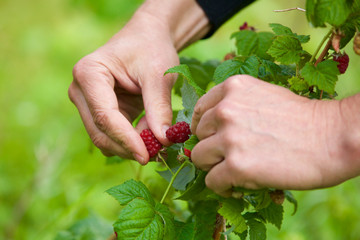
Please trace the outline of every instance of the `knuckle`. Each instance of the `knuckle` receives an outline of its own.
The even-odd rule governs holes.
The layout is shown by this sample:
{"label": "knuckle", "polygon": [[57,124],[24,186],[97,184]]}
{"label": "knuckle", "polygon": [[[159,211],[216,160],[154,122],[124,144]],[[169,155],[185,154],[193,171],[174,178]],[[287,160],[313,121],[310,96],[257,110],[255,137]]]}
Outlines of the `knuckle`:
{"label": "knuckle", "polygon": [[75,104],[75,98],[76,96],[74,83],[72,82],[68,89],[68,96],[71,102]]}
{"label": "knuckle", "polygon": [[200,101],[202,100],[198,101],[194,108],[193,115],[193,119],[197,119],[196,120],[200,119],[201,115],[203,111],[204,106],[202,102]]}
{"label": "knuckle", "polygon": [[74,81],[78,81],[84,78],[84,76],[86,73],[90,62],[86,56],[77,62],[73,68],[72,74],[73,72]]}
{"label": "knuckle", "polygon": [[227,122],[231,121],[234,117],[233,103],[229,101],[225,100],[224,100],[218,104],[215,108],[214,110],[215,118],[219,120],[221,122]]}
{"label": "knuckle", "polygon": [[109,123],[109,117],[107,113],[103,111],[96,111],[93,116],[94,122],[97,127],[102,131],[106,132],[107,131],[107,127]]}
{"label": "knuckle", "polygon": [[90,136],[92,141],[96,147],[100,149],[103,153],[106,152],[108,152],[108,148],[109,146],[108,141],[106,136],[102,134],[95,134],[97,135]]}

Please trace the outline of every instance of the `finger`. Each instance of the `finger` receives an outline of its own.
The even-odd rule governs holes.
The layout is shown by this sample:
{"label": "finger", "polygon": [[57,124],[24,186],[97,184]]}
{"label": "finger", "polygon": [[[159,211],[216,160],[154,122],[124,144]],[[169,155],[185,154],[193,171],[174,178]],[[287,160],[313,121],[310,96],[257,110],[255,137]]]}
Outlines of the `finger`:
{"label": "finger", "polygon": [[213,135],[217,132],[218,124],[215,117],[215,112],[214,114],[215,109],[213,108],[211,108],[203,114],[203,115],[198,123],[195,134],[198,138],[200,140],[204,139]]}
{"label": "finger", "polygon": [[[162,144],[167,145],[171,144],[166,137],[166,131],[172,124],[171,92],[172,87],[174,82],[173,76],[169,75],[159,77],[149,75],[141,81],[143,83],[142,90],[144,105],[146,113],[146,119],[149,126],[152,131],[156,137]],[[153,79],[157,79],[156,85]]]}
{"label": "finger", "polygon": [[207,171],[220,162],[224,159],[224,150],[220,144],[221,139],[218,134],[217,134],[203,140],[196,144],[191,153],[191,158],[194,164],[199,168],[205,171]]}
{"label": "finger", "polygon": [[74,83],[72,83],[69,89],[69,95],[72,101],[77,108],[79,112],[80,116],[89,135],[93,141],[96,146],[100,149],[105,156],[118,155],[122,157],[129,157],[132,155],[127,151],[121,147],[115,142],[97,128],[93,121],[92,116],[88,108],[84,97],[81,91],[78,86]]}
{"label": "finger", "polygon": [[192,132],[195,133],[199,122],[204,113],[208,110],[214,107],[218,102],[222,100],[224,96],[223,85],[224,84],[220,84],[210,89],[210,91],[201,97],[198,101],[195,106],[194,111],[192,118],[192,122],[191,127]]}
{"label": "finger", "polygon": [[233,180],[232,178],[231,169],[229,169],[229,165],[224,160],[216,165],[212,168],[210,170],[207,175],[205,179],[206,186],[217,194],[224,197],[230,197],[232,193],[232,189],[233,185],[232,184]]}
{"label": "finger", "polygon": [[81,69],[74,73],[74,77],[78,84],[79,84],[95,124],[98,129],[103,132],[119,145],[132,153],[135,158],[142,164],[146,164],[149,158],[149,156],[145,146],[139,134],[135,130],[127,119],[119,111],[117,99],[113,89],[113,79],[111,74],[103,67],[93,67],[87,70]]}

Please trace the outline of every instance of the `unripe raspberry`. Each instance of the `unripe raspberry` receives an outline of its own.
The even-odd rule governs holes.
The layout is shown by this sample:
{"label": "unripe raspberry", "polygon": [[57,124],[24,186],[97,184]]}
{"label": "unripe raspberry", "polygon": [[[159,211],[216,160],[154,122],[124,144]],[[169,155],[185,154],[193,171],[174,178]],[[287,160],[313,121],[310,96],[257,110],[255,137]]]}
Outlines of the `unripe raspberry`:
{"label": "unripe raspberry", "polygon": [[144,142],[150,157],[154,157],[162,147],[162,145],[156,138],[150,129],[144,129],[140,134],[140,135]]}
{"label": "unripe raspberry", "polygon": [[347,70],[349,62],[349,57],[344,51],[344,54],[334,54],[333,56],[333,60],[337,62],[338,62],[338,64],[337,66],[341,74],[345,73],[346,69]]}
{"label": "unripe raspberry", "polygon": [[354,52],[358,55],[360,55],[360,32],[359,32],[355,35],[353,45]]}
{"label": "unripe raspberry", "polygon": [[270,197],[275,204],[279,205],[283,204],[283,203],[285,199],[285,195],[283,191],[284,190],[274,190],[276,191],[272,191],[269,193]]}
{"label": "unripe raspberry", "polygon": [[187,157],[191,158],[191,151],[188,149],[184,148],[184,153]]}
{"label": "unripe raspberry", "polygon": [[224,61],[229,60],[230,60],[236,57],[235,53],[233,52],[229,52],[231,53],[227,53],[224,57]]}
{"label": "unripe raspberry", "polygon": [[190,136],[191,132],[189,124],[183,121],[181,122],[179,122],[169,128],[166,132],[166,136],[168,140],[174,143],[182,143],[189,139],[189,134]]}

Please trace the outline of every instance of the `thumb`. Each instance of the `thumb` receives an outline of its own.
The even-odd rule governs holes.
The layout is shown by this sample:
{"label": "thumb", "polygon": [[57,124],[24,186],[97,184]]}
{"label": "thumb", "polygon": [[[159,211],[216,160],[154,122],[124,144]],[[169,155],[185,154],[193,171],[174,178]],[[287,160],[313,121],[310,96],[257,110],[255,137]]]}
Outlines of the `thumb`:
{"label": "thumb", "polygon": [[170,141],[166,137],[166,131],[172,124],[171,92],[172,87],[176,79],[174,75],[161,76],[161,79],[144,79],[142,89],[143,98],[146,115],[146,119],[149,127],[152,131],[158,140],[164,145],[169,145]]}

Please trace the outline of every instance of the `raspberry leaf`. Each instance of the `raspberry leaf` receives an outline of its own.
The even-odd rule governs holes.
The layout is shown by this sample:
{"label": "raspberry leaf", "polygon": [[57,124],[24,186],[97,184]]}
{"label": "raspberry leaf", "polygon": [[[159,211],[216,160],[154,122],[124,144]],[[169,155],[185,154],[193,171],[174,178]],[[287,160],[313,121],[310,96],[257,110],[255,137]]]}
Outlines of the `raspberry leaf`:
{"label": "raspberry leaf", "polygon": [[235,60],[227,60],[218,66],[215,71],[214,74],[213,78],[215,83],[217,84],[221,83],[231,76],[235,75],[239,73],[240,68],[243,64],[242,62]]}
{"label": "raspberry leaf", "polygon": [[293,216],[296,213],[298,204],[297,201],[291,192],[292,191],[284,190],[285,197],[287,201],[288,201],[294,205],[294,210],[292,214]]}
{"label": "raspberry leaf", "polygon": [[187,239],[185,240],[190,240],[194,239],[195,231],[195,222],[189,222],[185,223],[177,221],[175,222],[176,232],[176,240],[182,240]]}
{"label": "raspberry leaf", "polygon": [[194,213],[193,220],[195,223],[195,229],[194,240],[199,240],[212,239],[213,230],[215,225],[217,212],[219,205],[218,201],[213,200],[209,200],[207,201],[201,201],[196,204],[195,207]]}
{"label": "raspberry leaf", "polygon": [[284,213],[283,206],[281,205],[276,204],[272,202],[267,206],[267,207],[260,210],[260,215],[270,223],[274,225],[280,230],[282,224],[283,216],[283,211]]}
{"label": "raspberry leaf", "polygon": [[[184,191],[186,188],[187,184],[191,182],[195,177],[195,171],[196,169],[194,165],[190,163],[188,163],[179,173],[174,181],[173,185],[172,185],[175,189]],[[173,168],[171,173],[170,170],[161,171],[157,171],[160,176],[161,176],[169,182],[170,182],[171,179],[173,175],[171,174],[178,170],[180,166],[176,166],[178,167]]]}
{"label": "raspberry leaf", "polygon": [[270,47],[273,41],[275,36],[273,33],[269,32],[258,32],[257,35],[259,40],[258,43],[258,48],[255,55],[263,59],[269,60],[273,60],[273,59],[267,52],[267,51]]}
{"label": "raspberry leaf", "polygon": [[182,200],[189,200],[193,199],[205,189],[205,178],[207,173],[203,171],[199,171],[199,172],[196,177],[192,184],[186,188],[186,190],[178,197],[175,199]]}
{"label": "raspberry leaf", "polygon": [[301,56],[303,53],[302,47],[300,42],[296,37],[284,35],[281,35],[276,37],[267,53],[269,54],[282,64],[286,64],[299,63],[301,59]]}
{"label": "raspberry leaf", "polygon": [[114,229],[118,235],[118,239],[129,240],[137,239],[146,240],[151,239],[158,240],[162,240],[165,233],[164,228],[164,222],[160,214],[155,210],[154,205],[144,199],[140,199],[136,198],[128,204],[121,210],[120,215],[118,219],[114,224]]}
{"label": "raspberry leaf", "polygon": [[192,151],[193,147],[199,142],[199,140],[196,135],[191,135],[191,136],[184,144],[184,148],[188,149],[188,150]]}
{"label": "raspberry leaf", "polygon": [[169,73],[176,73],[181,74],[194,89],[195,89],[196,93],[199,97],[205,94],[205,91],[200,87],[198,85],[193,78],[193,77],[188,66],[184,64],[183,64],[176,66],[167,70],[164,74],[165,75]]}
{"label": "raspberry leaf", "polygon": [[250,240],[265,240],[266,238],[266,229],[265,224],[257,220],[253,219],[249,219],[248,222],[249,228],[249,232]]}
{"label": "raspberry leaf", "polygon": [[182,97],[182,104],[184,108],[183,110],[179,111],[176,121],[177,122],[185,121],[189,124],[191,123],[193,111],[196,104],[199,98],[197,94],[195,89],[186,81],[184,81],[181,89]]}
{"label": "raspberry leaf", "polygon": [[254,77],[258,77],[258,72],[260,64],[260,63],[257,57],[255,56],[250,56],[250,57],[245,60],[245,61],[241,66],[239,70],[239,73],[242,74],[246,74],[250,75]]}
{"label": "raspberry leaf", "polygon": [[118,156],[113,156],[111,157],[107,157],[106,160],[106,165],[119,164],[125,161],[126,160]]}
{"label": "raspberry leaf", "polygon": [[243,216],[242,217],[242,213],[244,209],[244,200],[242,199],[227,198],[221,201],[221,207],[218,211],[218,213],[222,216],[233,226],[235,226],[234,231],[238,233],[241,233],[247,230],[247,225]]}
{"label": "raspberry leaf", "polygon": [[315,27],[324,27],[326,23],[337,27],[343,24],[347,20],[349,16],[352,11],[352,7],[355,0],[346,0],[348,1],[340,0],[306,0],[306,13],[308,21]]}
{"label": "raspberry leaf", "polygon": [[135,199],[143,199],[148,202],[152,205],[156,204],[155,203],[149,191],[145,185],[141,182],[133,180],[128,180],[122,184],[111,188],[106,191],[109,194],[117,200],[120,204],[121,205],[125,205],[127,204]]}
{"label": "raspberry leaf", "polygon": [[337,67],[338,63],[332,60],[326,60],[322,62],[321,62],[315,67],[313,64],[309,63],[305,64],[304,68],[302,69],[301,74],[304,78],[307,83],[311,86],[313,85],[317,86],[320,90],[323,90],[331,94],[335,92],[335,86],[338,79],[338,76],[340,73]]}
{"label": "raspberry leaf", "polygon": [[244,56],[249,56],[256,52],[258,50],[259,40],[257,33],[253,31],[248,30],[244,30],[242,31],[236,32],[231,35],[231,38],[235,38],[237,50],[239,55]]}
{"label": "raspberry leaf", "polygon": [[156,211],[161,217],[164,225],[165,233],[164,239],[170,239],[168,240],[175,239],[176,228],[175,230],[175,228],[174,217],[168,208],[168,207],[162,204],[158,203],[156,203],[155,208]]}
{"label": "raspberry leaf", "polygon": [[302,79],[298,77],[293,77],[287,80],[290,85],[290,89],[296,92],[298,92],[307,91],[309,87],[308,83]]}
{"label": "raspberry leaf", "polygon": [[300,42],[301,43],[306,43],[310,40],[310,36],[308,35],[298,35],[295,33],[293,33],[291,29],[287,27],[277,23],[272,23],[268,25],[272,28],[272,29],[276,35],[284,35],[291,36],[297,38]]}

